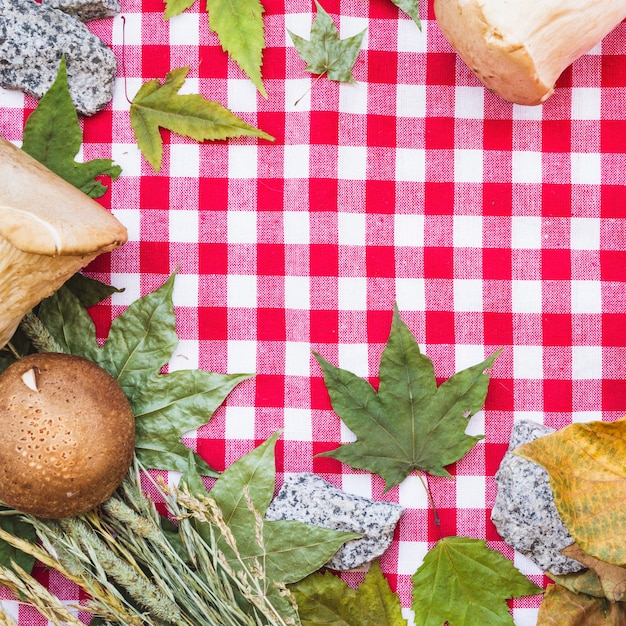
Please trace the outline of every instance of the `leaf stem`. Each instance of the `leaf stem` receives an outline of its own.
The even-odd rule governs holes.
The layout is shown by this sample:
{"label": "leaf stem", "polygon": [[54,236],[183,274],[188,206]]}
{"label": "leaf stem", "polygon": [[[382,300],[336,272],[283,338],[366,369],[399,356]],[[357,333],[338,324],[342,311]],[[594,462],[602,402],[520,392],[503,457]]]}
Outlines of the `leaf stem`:
{"label": "leaf stem", "polygon": [[441,523],[439,515],[432,494],[429,483],[426,477],[421,472],[418,475],[427,495],[429,503],[433,512],[434,523],[438,530],[441,539],[443,537],[440,525]]}
{"label": "leaf stem", "polygon": [[312,91],[313,87],[327,74],[327,70],[320,74],[313,80],[309,86],[305,91],[294,103],[295,108],[307,94]]}

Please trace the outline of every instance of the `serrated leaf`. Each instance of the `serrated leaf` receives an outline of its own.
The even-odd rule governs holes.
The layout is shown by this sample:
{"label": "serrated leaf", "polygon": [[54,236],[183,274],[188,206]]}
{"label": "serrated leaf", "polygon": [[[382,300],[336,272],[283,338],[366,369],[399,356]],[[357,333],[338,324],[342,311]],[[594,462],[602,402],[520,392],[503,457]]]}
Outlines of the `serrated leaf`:
{"label": "serrated leaf", "polygon": [[419,14],[419,4],[418,0],[391,0],[397,7],[408,15],[415,23],[420,31],[422,30],[422,26]]}
{"label": "serrated leaf", "polygon": [[462,458],[483,436],[470,436],[465,433],[469,418],[483,407],[488,387],[489,375],[485,372],[494,364],[496,353],[483,362],[459,372],[437,387],[433,365],[430,359],[421,353],[417,343],[395,307],[390,335],[381,358],[379,373],[380,382],[378,392],[367,382],[348,371],[334,366],[316,354],[334,410],[357,437],[356,442],[346,444],[324,454],[356,468],[367,470],[383,476],[387,490],[401,482],[412,470],[421,470],[434,475],[449,476],[446,466]]}
{"label": "serrated leaf", "polygon": [[573,538],[587,554],[614,565],[626,566],[626,542],[622,541],[626,533],[626,517],[623,513],[623,504],[626,499],[626,418],[613,422],[576,423],[519,447],[512,452],[543,466],[548,471],[555,504],[558,512]]}
{"label": "serrated leaf", "polygon": [[[255,449],[228,467],[216,482],[208,494],[217,504],[235,540],[241,562],[222,534],[217,543],[226,555],[233,569],[240,570],[242,561],[249,569],[263,568],[265,591],[283,618],[290,617],[297,618],[294,609],[287,598],[280,592],[280,585],[294,583],[304,578],[324,565],[347,540],[358,538],[356,534],[327,529],[292,520],[268,521],[263,518],[273,496],[275,485],[275,466],[274,447],[280,433],[276,433]],[[183,477],[183,481],[193,493],[206,497],[206,489],[192,466]],[[198,532],[209,540],[211,530],[208,523],[198,523]]]}
{"label": "serrated leaf", "polygon": [[70,95],[68,87],[65,58],[62,58],[56,79],[27,119],[23,134],[22,149],[27,153],[65,180],[93,198],[101,197],[108,189],[96,177],[104,174],[114,180],[121,174],[121,168],[108,159],[95,159],[82,163],[76,162],[74,158],[80,149],[82,142],[82,132],[78,120],[78,116]]}
{"label": "serrated leaf", "polygon": [[192,6],[195,0],[165,0],[165,4],[164,19],[168,20],[172,17],[180,14]]}
{"label": "serrated leaf", "polygon": [[548,585],[540,607],[536,626],[626,626],[626,606],[622,603],[611,603],[604,599],[595,598],[581,593],[575,593],[559,585]]}
{"label": "serrated leaf", "polygon": [[406,626],[407,622],[402,616],[402,606],[398,595],[393,593],[376,560],[372,563],[361,584],[355,589],[350,587],[338,577],[329,572],[312,574],[290,588],[296,599],[302,626],[319,626],[323,625],[342,626]]}
{"label": "serrated leaf", "polygon": [[223,49],[239,66],[254,84],[263,97],[268,97],[263,83],[261,72],[263,50],[265,46],[263,16],[264,10],[263,6],[259,0],[207,0],[207,6],[210,29],[216,33]]}
{"label": "serrated leaf", "polygon": [[311,28],[310,41],[288,31],[290,36],[299,55],[306,63],[305,71],[320,75],[325,75],[331,80],[345,82],[355,82],[352,71],[362,44],[366,30],[346,39],[341,40],[337,28],[329,15],[316,0],[317,13]]}
{"label": "serrated leaf", "polygon": [[178,94],[183,85],[190,67],[182,67],[168,73],[163,84],[156,80],[150,80],[142,84],[130,107],[130,120],[139,148],[156,173],[160,170],[162,160],[163,144],[159,128],[163,128],[198,141],[217,140],[246,136],[263,138],[272,141],[272,136],[246,123],[219,103],[208,100],[198,94]]}
{"label": "serrated leaf", "polygon": [[[161,287],[134,302],[113,321],[107,338],[102,347],[98,346],[94,324],[84,306],[68,288],[64,287],[40,304],[39,317],[66,353],[83,356],[97,363],[117,380],[129,399],[136,421],[136,456],[145,467],[158,469],[184,471],[188,466],[189,449],[181,442],[182,435],[208,422],[216,409],[238,383],[250,377],[246,374],[220,374],[197,370],[181,370],[161,375],[161,368],[168,362],[178,342],[175,326],[175,313],[172,299],[175,277],[173,274]],[[198,455],[194,454],[197,471],[204,475],[217,475]]]}
{"label": "serrated leaf", "polygon": [[541,593],[541,589],[519,572],[510,561],[498,552],[490,549],[483,540],[461,537],[447,537],[440,540],[426,555],[422,564],[412,578],[413,586],[413,598],[412,607],[415,613],[416,624],[423,626],[443,626],[446,622],[451,626],[513,626],[506,599]]}

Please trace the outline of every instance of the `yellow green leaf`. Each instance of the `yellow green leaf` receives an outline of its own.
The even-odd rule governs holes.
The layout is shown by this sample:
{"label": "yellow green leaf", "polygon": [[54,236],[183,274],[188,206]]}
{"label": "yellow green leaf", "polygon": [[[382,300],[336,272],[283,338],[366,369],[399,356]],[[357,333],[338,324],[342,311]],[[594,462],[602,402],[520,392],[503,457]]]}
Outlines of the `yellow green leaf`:
{"label": "yellow green leaf", "polygon": [[265,46],[263,18],[264,8],[259,0],[207,0],[207,6],[210,29],[216,33],[224,51],[237,63],[254,84],[263,96],[268,97],[262,81],[261,71],[263,50]]}
{"label": "yellow green leaf", "polygon": [[290,588],[298,604],[298,611],[302,626],[320,626],[324,625],[341,626],[406,626],[407,622],[402,616],[402,609],[399,596],[392,591],[379,566],[378,561],[373,561],[361,584],[355,590],[330,572],[312,574]]}
{"label": "yellow green leaf", "polygon": [[413,608],[418,626],[442,626],[447,623],[451,626],[513,626],[506,599],[540,593],[541,589],[524,576],[513,564],[500,553],[487,547],[486,541],[464,537],[447,537],[440,540],[426,555],[422,564],[413,577]]}
{"label": "yellow green leaf", "polygon": [[626,565],[626,517],[623,506],[626,495],[626,420],[622,419],[615,422],[593,422],[581,424],[573,424],[551,434],[537,439],[516,449],[514,453],[541,465],[548,471],[556,508],[573,538],[587,554],[614,565]]}
{"label": "yellow green leaf", "polygon": [[161,167],[163,146],[159,128],[163,128],[198,141],[213,140],[222,140],[235,137],[250,136],[273,140],[272,136],[246,123],[219,103],[208,100],[197,94],[178,94],[190,67],[182,67],[168,73],[163,84],[156,80],[149,80],[142,85],[132,102],[130,109],[130,120],[139,148],[156,173]]}

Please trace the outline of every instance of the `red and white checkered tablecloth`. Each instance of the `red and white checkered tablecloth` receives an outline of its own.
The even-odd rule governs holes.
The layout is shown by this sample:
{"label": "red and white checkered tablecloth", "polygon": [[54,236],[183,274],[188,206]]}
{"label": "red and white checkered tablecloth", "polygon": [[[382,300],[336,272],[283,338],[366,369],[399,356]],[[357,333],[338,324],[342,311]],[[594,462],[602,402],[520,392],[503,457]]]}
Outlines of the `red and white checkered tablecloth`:
{"label": "red and white checkered tablecloth", "polygon": [[[354,71],[356,84],[313,80],[292,44],[286,29],[307,38],[315,11],[311,0],[265,0],[264,99],[224,52],[208,26],[204,2],[165,22],[162,0],[121,0],[121,15],[88,26],[115,50],[119,65],[114,99],[103,112],[84,120],[83,158],[112,157],[124,172],[100,201],[128,227],[130,241],[121,249],[97,259],[86,273],[126,290],[93,311],[102,338],[112,318],[178,270],[175,296],[180,342],[169,369],[198,367],[221,372],[256,372],[256,377],[238,386],[208,424],[185,438],[215,469],[223,469],[279,429],[285,429],[277,447],[277,485],[291,472],[312,471],[351,493],[400,503],[407,508],[380,566],[399,595],[411,625],[411,577],[438,536],[419,477],[413,475],[385,494],[381,478],[314,455],[353,439],[331,407],[313,351],[375,383],[380,355],[389,331],[394,301],[441,380],[505,347],[494,368],[485,410],[470,420],[468,432],[486,437],[451,469],[456,479],[434,478],[430,482],[444,532],[485,539],[540,585],[546,583],[539,568],[504,544],[488,518],[495,495],[494,474],[505,451],[513,421],[524,417],[559,428],[574,421],[615,420],[626,411],[626,22],[564,73],[553,96],[541,107],[509,105],[484,89],[441,35],[430,4],[422,3],[423,32],[388,0],[323,0],[322,5],[339,26],[342,39],[368,28]],[[246,138],[203,144],[166,132],[163,168],[156,175],[138,151],[129,122],[129,102],[143,82],[188,64],[190,69],[184,90],[220,102],[242,118],[274,136],[275,142]],[[25,119],[37,103],[19,92],[0,90],[0,134],[19,145]],[[516,626],[536,624],[539,596],[510,602]],[[4,594],[4,606],[21,626],[41,626],[45,621]],[[79,599],[76,588],[49,572],[38,574],[64,601]]]}

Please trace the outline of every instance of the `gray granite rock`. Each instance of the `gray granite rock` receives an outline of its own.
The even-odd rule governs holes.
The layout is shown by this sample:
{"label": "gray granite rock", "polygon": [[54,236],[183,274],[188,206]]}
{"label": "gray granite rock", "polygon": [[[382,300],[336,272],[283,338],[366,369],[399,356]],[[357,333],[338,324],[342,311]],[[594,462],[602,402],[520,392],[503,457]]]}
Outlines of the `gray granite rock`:
{"label": "gray granite rock", "polygon": [[42,4],[62,11],[84,22],[93,20],[109,18],[115,16],[120,10],[120,6],[118,0],[42,0]]}
{"label": "gray granite rock", "polygon": [[62,55],[66,57],[69,90],[77,110],[86,115],[91,115],[104,107],[112,99],[116,67],[116,58],[112,51],[79,20],[59,10],[39,4],[31,0],[0,0],[0,84],[5,87],[20,89],[37,98],[43,96],[56,77]]}
{"label": "gray granite rock", "polygon": [[582,564],[561,554],[560,550],[575,542],[557,512],[549,482],[549,476],[546,470],[533,462],[512,454],[511,451],[523,444],[553,432],[552,428],[530,421],[519,421],[513,426],[508,449],[495,476],[498,490],[491,516],[493,522],[503,540],[521,553],[528,557],[544,570],[556,574],[565,574],[585,569]]}
{"label": "gray granite rock", "polygon": [[363,537],[345,543],[342,547],[326,565],[329,569],[340,570],[351,570],[362,566],[379,556],[388,548],[392,540],[394,529],[404,509],[398,504],[371,500],[360,496],[349,494],[312,473],[301,473],[287,476],[282,487],[266,512],[266,520],[296,520],[321,527],[344,531],[360,533]]}

